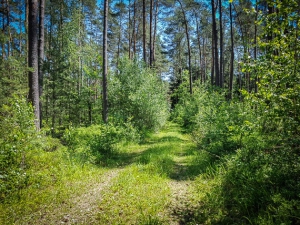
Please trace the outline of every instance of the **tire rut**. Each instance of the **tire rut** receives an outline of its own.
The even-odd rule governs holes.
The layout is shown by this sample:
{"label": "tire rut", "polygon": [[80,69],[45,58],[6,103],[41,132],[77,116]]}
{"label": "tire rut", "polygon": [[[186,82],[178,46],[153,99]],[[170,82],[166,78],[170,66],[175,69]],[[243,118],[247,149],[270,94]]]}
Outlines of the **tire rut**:
{"label": "tire rut", "polygon": [[98,182],[91,184],[84,194],[75,197],[71,202],[71,207],[67,213],[61,216],[59,224],[96,224],[96,215],[98,211],[98,203],[101,201],[103,193],[110,187],[113,179],[118,176],[118,174],[124,169],[115,169],[109,171],[105,173],[101,176],[101,183]]}

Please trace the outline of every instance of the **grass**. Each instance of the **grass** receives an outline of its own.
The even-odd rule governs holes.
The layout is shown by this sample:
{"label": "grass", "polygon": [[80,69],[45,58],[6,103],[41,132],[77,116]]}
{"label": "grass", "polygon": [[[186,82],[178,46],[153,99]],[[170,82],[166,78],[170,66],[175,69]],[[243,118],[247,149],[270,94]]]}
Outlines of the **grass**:
{"label": "grass", "polygon": [[18,198],[14,198],[0,205],[0,224],[59,224],[63,223],[74,224],[172,224],[192,224],[199,220],[199,203],[212,188],[218,185],[219,180],[205,175],[207,171],[214,171],[215,167],[211,165],[215,159],[208,153],[199,151],[188,135],[183,133],[177,124],[168,123],[162,131],[148,136],[142,144],[119,144],[117,151],[103,159],[100,165],[96,166],[74,158],[74,148],[71,152],[61,145],[57,150],[51,152],[35,151],[28,156],[30,163],[28,172],[29,176],[27,187],[19,193]]}
{"label": "grass", "polygon": [[[77,151],[87,152],[82,144],[77,148],[68,149],[56,143],[50,149],[43,145],[43,150],[32,150],[26,157],[27,174],[26,187],[0,204],[0,224],[6,225],[17,224],[141,224],[147,225],[178,224],[299,224],[299,202],[297,198],[297,171],[287,174],[284,167],[280,167],[280,171],[270,170],[279,167],[274,159],[270,165],[269,155],[257,150],[257,154],[247,153],[247,149],[242,149],[221,158],[204,150],[199,150],[191,140],[189,135],[183,132],[177,124],[168,123],[161,132],[149,135],[142,144],[130,143],[118,143],[116,150],[102,158],[100,164],[94,166],[88,159],[89,155],[82,157]],[[273,182],[281,183],[289,181],[290,186],[273,188]],[[277,154],[275,158],[284,158]]]}
{"label": "grass", "polygon": [[29,169],[27,171],[28,174],[27,187],[23,189],[15,196],[8,199],[7,201],[0,205],[0,224],[55,224],[55,221],[68,211],[69,207],[72,203],[71,199],[75,196],[80,195],[83,193],[90,179],[95,181],[99,181],[98,176],[102,175],[105,171],[105,169],[101,169],[91,166],[83,168],[69,160],[68,159],[66,149],[62,147],[58,150],[53,152],[33,151],[27,157]]}

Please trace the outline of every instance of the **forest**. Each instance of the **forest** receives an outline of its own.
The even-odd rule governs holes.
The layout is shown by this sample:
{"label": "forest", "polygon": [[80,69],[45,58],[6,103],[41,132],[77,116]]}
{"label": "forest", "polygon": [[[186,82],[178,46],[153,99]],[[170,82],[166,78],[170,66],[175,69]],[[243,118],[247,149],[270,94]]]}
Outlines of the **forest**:
{"label": "forest", "polygon": [[298,0],[27,0],[1,0],[0,9],[0,224],[142,224],[146,225],[221,224],[276,224],[295,225],[300,223],[300,5]]}

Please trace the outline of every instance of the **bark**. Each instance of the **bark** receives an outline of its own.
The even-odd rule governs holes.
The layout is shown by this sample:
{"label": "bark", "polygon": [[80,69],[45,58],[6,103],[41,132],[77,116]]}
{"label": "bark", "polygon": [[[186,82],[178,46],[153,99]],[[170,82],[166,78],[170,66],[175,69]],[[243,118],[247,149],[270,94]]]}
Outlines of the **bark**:
{"label": "bark", "polygon": [[[39,63],[38,67],[39,85],[39,96],[41,97],[43,90],[43,70],[44,52],[44,23],[45,5],[45,0],[40,0],[39,17],[39,34],[38,53]],[[40,127],[42,127],[42,103],[40,100]]]}
{"label": "bark", "polygon": [[[257,56],[257,25],[255,22],[254,33],[254,59],[256,62]],[[255,71],[255,93],[259,92],[258,91],[258,77],[256,69]],[[255,9],[256,12],[255,16],[255,21],[257,21],[258,17],[258,5],[257,0],[255,2],[256,7],[255,5]]]}
{"label": "bark", "polygon": [[206,56],[206,38],[203,38],[203,51],[202,49],[203,55],[203,65],[202,63],[203,69],[203,81],[205,84],[207,76],[206,74],[207,68],[206,69],[207,64],[206,59],[207,61]]}
{"label": "bark", "polygon": [[218,86],[223,87],[224,85],[223,68],[223,60],[224,62],[223,55],[223,32],[222,15],[222,2],[223,1],[219,0],[219,18],[220,34],[220,62],[219,77],[220,77],[219,79],[220,85]]}
{"label": "bark", "polygon": [[153,43],[152,36],[153,38],[152,32],[152,28],[153,12],[153,0],[150,0],[150,19],[149,32],[150,50],[150,54],[149,61],[150,67],[152,67],[153,59]]}
{"label": "bark", "polygon": [[118,37],[117,52],[117,68],[119,64],[120,54],[121,45],[122,31],[122,15],[121,10],[120,8],[119,21],[119,30]]}
{"label": "bark", "polygon": [[133,6],[134,8],[133,23],[133,36],[132,34],[133,38],[133,57],[135,57],[136,51],[136,0],[134,0]]}
{"label": "bark", "polygon": [[152,45],[153,49],[153,64],[155,64],[156,57],[155,56],[155,51],[156,53],[155,49],[156,41],[157,25],[158,12],[159,6],[159,0],[156,0],[155,13],[154,29],[153,36],[153,47]]}
{"label": "bark", "polygon": [[220,77],[219,70],[218,53],[218,38],[216,24],[215,9],[215,5],[214,0],[211,0],[212,10],[212,33],[214,45],[213,48],[214,52],[213,56],[214,60],[215,80],[215,82],[216,86],[220,86]]}
{"label": "bark", "polygon": [[131,8],[130,10],[131,5],[131,1],[129,0],[128,6],[129,4],[128,11],[128,54],[130,60],[131,58],[131,40],[132,42],[131,33]]}
{"label": "bark", "polygon": [[143,17],[143,59],[146,64],[147,62],[146,46],[146,2],[147,1],[143,0],[143,10],[142,8],[143,13],[142,11]]}
{"label": "bark", "polygon": [[104,23],[103,32],[103,75],[102,79],[103,93],[103,110],[102,114],[103,122],[106,123],[108,122],[108,107],[107,88],[107,35],[108,17],[108,0],[104,0],[104,18],[103,25]]}
{"label": "bark", "polygon": [[6,21],[7,19],[6,24],[6,28],[7,32],[9,39],[8,37],[7,50],[7,55],[8,57],[12,56],[11,47],[12,39],[12,35],[10,29],[10,9],[9,2],[10,1],[6,0]]}
{"label": "bark", "polygon": [[28,65],[31,69],[32,70],[28,73],[29,85],[29,100],[32,104],[34,109],[35,121],[35,125],[38,131],[40,129],[40,125],[39,118],[40,120],[39,99],[39,88],[38,65],[38,8],[38,0],[29,0],[29,9],[28,40],[29,44],[28,61]]}
{"label": "bark", "polygon": [[215,59],[214,55],[215,55],[214,45],[215,45],[214,39],[214,35],[212,35],[212,46],[211,51],[212,51],[211,66],[211,85],[214,85],[215,83],[215,62],[214,58]]}
{"label": "bark", "polygon": [[229,3],[230,9],[230,27],[231,43],[231,51],[230,64],[229,81],[229,99],[232,99],[233,83],[233,79],[234,63],[234,45],[233,28],[232,11],[232,3]]}
{"label": "bark", "polygon": [[[3,42],[1,42],[2,58],[3,60],[5,57],[5,43]],[[5,17],[3,13],[2,20],[2,33],[4,36],[5,30]],[[5,11],[4,0],[2,0],[1,2],[2,8],[0,9],[4,12]]]}
{"label": "bark", "polygon": [[[25,3],[25,33],[28,34],[28,28],[29,12],[29,0],[26,0]],[[26,44],[26,51],[28,54],[29,50],[29,43],[27,39]],[[28,57],[26,57],[26,62],[28,65]]]}
{"label": "bark", "polygon": [[201,68],[202,70],[202,55],[200,35],[200,30],[197,16],[195,13],[196,20],[196,24],[197,38],[198,45],[199,51],[199,65],[200,69],[199,67],[200,73],[200,80],[201,84],[203,82],[203,78]]}

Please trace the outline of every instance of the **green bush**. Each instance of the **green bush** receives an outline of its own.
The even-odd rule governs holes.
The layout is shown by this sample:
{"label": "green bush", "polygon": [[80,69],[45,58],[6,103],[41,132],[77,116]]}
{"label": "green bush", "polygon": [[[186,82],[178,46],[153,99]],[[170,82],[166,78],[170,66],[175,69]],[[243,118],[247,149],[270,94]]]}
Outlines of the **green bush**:
{"label": "green bush", "polygon": [[32,140],[36,139],[37,137],[34,124],[34,118],[32,109],[23,98],[15,97],[11,99],[10,103],[1,107],[0,112],[0,183],[0,201],[2,201],[8,196],[17,192],[26,184],[27,177],[26,172],[26,154],[32,147]]}
{"label": "green bush", "polygon": [[198,87],[194,86],[194,93],[192,96],[189,92],[189,83],[187,79],[188,73],[187,75],[187,71],[184,71],[184,75],[183,76],[184,80],[183,81],[180,85],[172,94],[172,98],[174,99],[178,99],[179,100],[178,104],[175,105],[175,107],[172,112],[171,119],[185,128],[189,130],[193,130],[195,123],[195,118],[196,114],[199,112],[199,104],[198,100],[199,96],[199,91]]}
{"label": "green bush", "polygon": [[79,160],[82,163],[86,163],[86,162],[98,164],[103,160],[108,158],[112,156],[116,153],[117,148],[117,144],[121,142],[138,142],[140,139],[140,135],[130,122],[126,123],[117,125],[109,124],[93,125],[88,127],[75,128],[71,127],[65,131],[63,138],[63,142],[68,146],[71,159]]}
{"label": "green bush", "polygon": [[123,59],[119,63],[118,71],[110,77],[109,95],[110,103],[110,111],[111,119],[115,123],[125,123],[129,122],[142,133],[148,131],[156,131],[164,125],[168,117],[169,111],[167,92],[167,86],[154,71],[146,67],[140,62]]}
{"label": "green bush", "polygon": [[224,98],[226,92],[203,85],[195,86],[193,95],[188,94],[188,83],[184,82],[174,94],[178,95],[179,101],[172,114],[172,119],[188,129],[192,134],[192,139],[196,142],[200,149],[204,149],[215,154],[220,154],[233,151],[243,146],[243,140],[255,131],[254,127],[256,126],[254,122],[257,119],[251,108],[251,105],[246,103],[235,100],[229,101]]}

